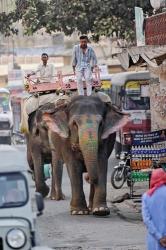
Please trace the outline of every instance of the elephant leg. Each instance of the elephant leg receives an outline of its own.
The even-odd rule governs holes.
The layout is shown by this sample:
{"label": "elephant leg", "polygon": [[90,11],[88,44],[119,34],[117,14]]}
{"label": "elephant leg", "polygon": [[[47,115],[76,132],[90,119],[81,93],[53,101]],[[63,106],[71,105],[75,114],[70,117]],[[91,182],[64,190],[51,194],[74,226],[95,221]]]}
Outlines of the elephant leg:
{"label": "elephant leg", "polygon": [[34,180],[35,182],[34,169],[34,165],[32,157],[30,150],[29,151],[27,147],[27,160],[30,170],[33,182]]}
{"label": "elephant leg", "polygon": [[88,207],[89,211],[92,211],[93,205],[94,194],[95,190],[95,187],[92,183],[91,185],[90,183],[89,176],[87,172],[84,174],[84,178],[86,182],[90,184],[90,191],[89,196],[89,206]]}
{"label": "elephant leg", "polygon": [[95,190],[95,187],[92,183],[90,186],[89,202],[89,207],[88,205],[89,211],[92,211],[93,207],[93,202]]}
{"label": "elephant leg", "polygon": [[89,214],[89,210],[88,210],[83,189],[83,173],[82,166],[80,162],[74,159],[70,164],[68,161],[67,165],[67,168],[71,184],[72,195],[71,204],[70,202],[71,210],[71,214],[74,215],[85,215]]}
{"label": "elephant leg", "polygon": [[27,153],[26,151],[27,155],[27,160],[29,167],[32,172],[34,171],[34,166],[31,152],[29,144],[29,141],[27,144]]}
{"label": "elephant leg", "polygon": [[98,172],[99,172],[98,176],[99,176],[98,182],[99,183],[95,184],[95,189],[93,203],[93,210],[92,208],[93,215],[102,216],[106,216],[110,214],[110,210],[107,205],[106,199],[106,195],[107,177],[107,159],[100,159],[99,162],[99,167]]}
{"label": "elephant leg", "polygon": [[32,157],[34,165],[35,182],[36,187],[36,191],[40,193],[45,197],[47,196],[49,192],[49,188],[46,184],[44,178],[44,161],[42,159],[41,152],[32,149],[33,151]]}
{"label": "elephant leg", "polygon": [[53,162],[51,165],[52,170],[51,183],[51,190],[50,199],[52,200],[56,200],[56,196],[55,183],[55,168]]}
{"label": "elephant leg", "polygon": [[55,156],[52,156],[52,177],[51,192],[51,196],[50,196],[52,200],[64,200],[65,198],[64,194],[62,192],[62,180],[63,168],[63,164],[62,160],[57,160]]}

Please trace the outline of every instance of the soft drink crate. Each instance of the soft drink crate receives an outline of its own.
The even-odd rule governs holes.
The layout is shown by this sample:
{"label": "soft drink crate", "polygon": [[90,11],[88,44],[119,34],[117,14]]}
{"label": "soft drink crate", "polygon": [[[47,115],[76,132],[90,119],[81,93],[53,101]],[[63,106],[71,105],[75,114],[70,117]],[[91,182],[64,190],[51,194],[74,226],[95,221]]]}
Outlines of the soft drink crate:
{"label": "soft drink crate", "polygon": [[135,182],[139,182],[148,181],[150,177],[150,172],[149,171],[145,172],[139,171],[132,171],[131,174],[131,180]]}
{"label": "soft drink crate", "polygon": [[131,166],[130,164],[132,170],[138,170],[151,168],[151,167],[153,163],[151,159],[144,159],[132,158],[131,162]]}
{"label": "soft drink crate", "polygon": [[162,158],[163,159],[166,158],[166,143],[164,142],[160,143],[156,143],[149,145],[132,146],[131,151],[131,168],[136,170],[150,168],[152,167],[154,162],[160,162]]}

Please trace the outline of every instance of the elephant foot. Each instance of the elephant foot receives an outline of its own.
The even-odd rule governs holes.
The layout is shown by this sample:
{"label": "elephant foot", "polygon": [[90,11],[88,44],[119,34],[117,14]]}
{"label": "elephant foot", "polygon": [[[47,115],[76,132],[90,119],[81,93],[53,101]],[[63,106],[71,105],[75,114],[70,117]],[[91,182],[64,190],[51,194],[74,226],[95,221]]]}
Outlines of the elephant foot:
{"label": "elephant foot", "polygon": [[88,215],[89,213],[89,212],[88,208],[81,208],[75,209],[77,208],[71,208],[71,215]]}
{"label": "elephant foot", "polygon": [[89,205],[88,208],[89,212],[92,212],[92,206]]}
{"label": "elephant foot", "polygon": [[37,187],[36,191],[40,193],[41,193],[44,198],[47,197],[48,193],[49,195],[49,190],[50,190],[48,186],[47,185],[43,185],[45,186],[39,188],[39,190]]}
{"label": "elephant foot", "polygon": [[107,207],[106,207],[100,206],[102,207],[97,207],[93,209],[92,213],[94,214],[92,215],[101,216],[108,216],[110,213],[110,209]]}
{"label": "elephant foot", "polygon": [[59,193],[53,193],[50,195],[50,199],[53,200],[59,201],[60,200],[64,200],[65,199],[65,195],[62,193],[57,194]]}

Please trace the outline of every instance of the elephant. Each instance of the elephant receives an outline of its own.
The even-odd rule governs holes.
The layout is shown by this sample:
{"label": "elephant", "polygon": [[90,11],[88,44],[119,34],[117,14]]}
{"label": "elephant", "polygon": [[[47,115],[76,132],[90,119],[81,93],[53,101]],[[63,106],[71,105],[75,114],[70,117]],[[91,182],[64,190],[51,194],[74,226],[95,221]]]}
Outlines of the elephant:
{"label": "elephant", "polygon": [[[60,159],[65,162],[70,180],[72,195],[70,204],[71,214],[74,215],[87,215],[91,209],[93,215],[102,216],[110,215],[110,210],[107,205],[106,196],[107,192],[106,188],[107,178],[108,159],[113,149],[115,141],[116,133],[128,120],[128,115],[123,114],[115,107],[103,101],[97,96],[74,96],[69,103],[60,105],[56,108],[51,107],[50,109],[42,111],[40,116],[39,123],[44,123],[47,127],[49,140],[51,145],[54,149],[54,158],[57,163]],[[83,173],[87,171],[90,185],[89,208],[87,205],[83,188]]]}
{"label": "elephant", "polygon": [[53,150],[49,144],[48,131],[46,127],[42,126],[42,124],[37,123],[37,116],[39,115],[41,107],[43,110],[42,106],[35,111],[29,115],[28,123],[29,125],[29,132],[26,136],[27,144],[27,160],[30,168],[34,174],[35,183],[36,187],[36,191],[39,192],[45,197],[49,194],[49,188],[47,184],[45,183],[44,170],[44,164],[50,164],[51,162],[52,168],[52,177],[51,192],[50,196],[52,200],[63,200],[65,197],[62,191],[61,185],[62,181],[63,163],[60,159],[56,165],[56,170],[55,172],[53,157]]}

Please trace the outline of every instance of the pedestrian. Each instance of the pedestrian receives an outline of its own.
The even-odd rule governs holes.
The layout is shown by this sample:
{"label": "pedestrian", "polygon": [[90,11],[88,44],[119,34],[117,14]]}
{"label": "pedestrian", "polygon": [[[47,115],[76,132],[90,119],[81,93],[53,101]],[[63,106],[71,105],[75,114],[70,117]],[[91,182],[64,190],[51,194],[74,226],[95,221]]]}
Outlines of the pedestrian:
{"label": "pedestrian", "polygon": [[53,78],[55,73],[54,65],[49,63],[48,64],[48,60],[49,58],[47,53],[43,53],[41,56],[42,63],[38,66],[36,71],[34,71],[26,76],[29,77],[32,75],[36,75],[38,79],[38,83],[51,82],[53,82]]}
{"label": "pedestrian", "polygon": [[77,86],[78,94],[80,95],[84,95],[84,91],[83,80],[84,78],[86,83],[87,96],[90,96],[92,92],[92,73],[94,68],[97,67],[97,59],[95,53],[93,49],[87,45],[88,41],[88,37],[84,35],[83,35],[81,36],[80,37],[80,44],[75,46],[73,52],[73,58],[72,63],[74,74],[76,74],[77,82]]}
{"label": "pedestrian", "polygon": [[165,250],[166,248],[166,172],[161,168],[154,170],[152,172],[150,183],[150,189],[143,195],[142,200],[142,212],[143,220],[146,226],[148,231],[147,244],[147,250]]}

